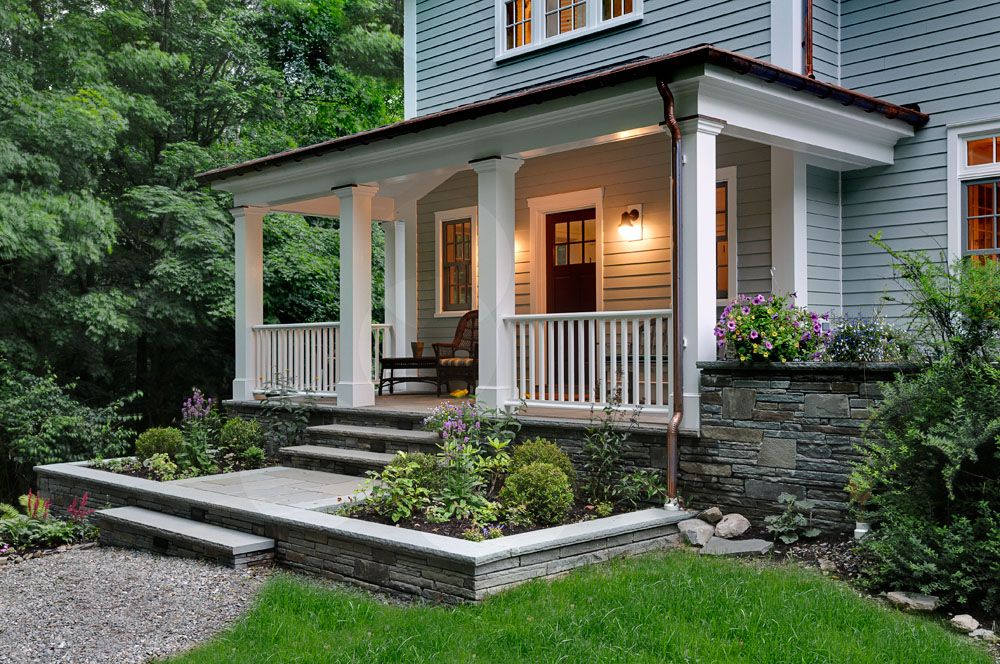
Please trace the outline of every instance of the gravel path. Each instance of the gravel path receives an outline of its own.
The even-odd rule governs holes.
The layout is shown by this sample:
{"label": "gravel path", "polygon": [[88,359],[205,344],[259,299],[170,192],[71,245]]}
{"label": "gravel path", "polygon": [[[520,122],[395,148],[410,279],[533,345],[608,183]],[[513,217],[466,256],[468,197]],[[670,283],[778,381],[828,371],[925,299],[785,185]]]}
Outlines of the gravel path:
{"label": "gravel path", "polygon": [[16,564],[0,564],[0,662],[13,664],[43,662],[136,664],[193,647],[227,627],[248,607],[270,570],[241,572],[198,561],[157,556],[148,553],[111,548],[92,548],[69,551]]}

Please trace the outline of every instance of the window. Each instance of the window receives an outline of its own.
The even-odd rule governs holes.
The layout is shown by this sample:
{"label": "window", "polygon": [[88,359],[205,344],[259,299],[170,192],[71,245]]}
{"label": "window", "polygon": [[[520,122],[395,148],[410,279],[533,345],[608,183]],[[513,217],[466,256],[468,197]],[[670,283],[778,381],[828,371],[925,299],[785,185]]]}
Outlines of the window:
{"label": "window", "polygon": [[476,266],[475,253],[476,211],[474,207],[435,213],[437,254],[436,285],[436,299],[438,315],[460,315],[476,307]]}
{"label": "window", "polygon": [[594,263],[596,258],[596,208],[589,208],[584,210],[574,211],[549,215],[549,221],[553,227],[553,238],[552,245],[554,266],[562,266]]}
{"label": "window", "polygon": [[501,59],[548,45],[613,27],[642,18],[642,0],[497,0],[497,37],[496,58]]}
{"label": "window", "polygon": [[949,178],[948,200],[949,209],[948,247],[951,257],[971,256],[979,260],[1000,260],[1000,159],[1000,120],[951,126],[948,131],[949,154],[948,158]]}
{"label": "window", "polygon": [[737,287],[735,254],[736,230],[736,168],[731,167],[720,169],[717,173],[716,196],[716,282],[717,300],[721,303],[726,303],[736,296]]}
{"label": "window", "polygon": [[[965,202],[963,254],[997,260],[1000,256],[1000,246],[997,241],[998,225],[998,188],[1000,188],[1000,177],[985,181],[963,183]],[[970,160],[972,149],[970,144]]]}

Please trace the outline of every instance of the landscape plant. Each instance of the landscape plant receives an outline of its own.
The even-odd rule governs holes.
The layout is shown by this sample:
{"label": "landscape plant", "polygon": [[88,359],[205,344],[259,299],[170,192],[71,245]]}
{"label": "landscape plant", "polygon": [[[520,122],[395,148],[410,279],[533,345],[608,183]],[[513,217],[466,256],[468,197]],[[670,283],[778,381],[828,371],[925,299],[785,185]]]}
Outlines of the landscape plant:
{"label": "landscape plant", "polygon": [[570,481],[562,470],[553,464],[544,462],[534,462],[512,472],[507,478],[499,496],[501,502],[505,505],[520,506],[533,521],[540,525],[553,525],[562,521],[568,514],[572,506],[574,497]]}
{"label": "landscape plant", "polygon": [[833,321],[833,332],[827,350],[827,359],[837,362],[873,363],[884,362],[899,362],[905,360],[909,354],[909,342],[902,333],[891,324],[880,314],[876,314],[869,318],[846,318]]}
{"label": "landscape plant", "polygon": [[514,448],[511,457],[511,471],[516,471],[528,465],[538,462],[547,463],[556,467],[564,473],[572,485],[576,483],[576,470],[568,454],[555,443],[539,437],[518,443]]}
{"label": "landscape plant", "polygon": [[32,491],[20,497],[18,501],[23,511],[20,511],[8,504],[0,503],[0,555],[23,554],[33,549],[53,547],[95,538],[96,530],[89,520],[95,510],[89,506],[89,494],[85,492],[82,496],[73,498],[67,511],[69,518],[56,518],[51,512],[51,502],[40,497]]}
{"label": "landscape plant", "polygon": [[907,315],[927,362],[921,371],[901,374],[882,387],[884,397],[874,412],[866,433],[862,461],[856,466],[852,483],[871,492],[864,509],[873,529],[859,544],[867,560],[863,568],[865,583],[872,589],[907,589],[938,595],[948,606],[976,606],[996,616],[1000,611],[1000,494],[1000,267],[993,261],[960,260],[952,264],[932,260],[919,253],[901,253],[890,250],[903,288],[909,295]]}
{"label": "landscape plant", "polygon": [[764,520],[767,531],[786,544],[792,544],[798,541],[801,537],[814,538],[820,535],[821,531],[812,524],[812,511],[816,505],[815,501],[799,498],[793,494],[784,492],[778,495],[778,502],[782,511],[777,514],[766,516]]}
{"label": "landscape plant", "polygon": [[740,295],[724,308],[714,332],[718,347],[725,350],[727,355],[742,362],[781,362],[822,359],[832,335],[828,327],[828,318],[794,305],[794,295],[759,295]]}

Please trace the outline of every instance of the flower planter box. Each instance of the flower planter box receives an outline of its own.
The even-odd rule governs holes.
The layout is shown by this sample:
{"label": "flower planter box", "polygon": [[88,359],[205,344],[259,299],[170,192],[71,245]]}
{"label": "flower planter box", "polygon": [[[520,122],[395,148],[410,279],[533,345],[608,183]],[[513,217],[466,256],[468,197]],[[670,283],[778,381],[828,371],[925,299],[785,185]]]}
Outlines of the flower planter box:
{"label": "flower planter box", "polygon": [[717,505],[742,513],[759,525],[764,516],[778,512],[777,497],[782,491],[818,501],[814,515],[817,526],[827,530],[850,532],[854,526],[845,490],[852,465],[858,458],[857,446],[863,444],[862,431],[872,408],[881,397],[880,383],[892,380],[898,373],[916,371],[915,365],[806,362],[770,363],[746,363],[725,361],[701,363],[701,438],[681,440],[680,484],[682,493],[694,506]]}

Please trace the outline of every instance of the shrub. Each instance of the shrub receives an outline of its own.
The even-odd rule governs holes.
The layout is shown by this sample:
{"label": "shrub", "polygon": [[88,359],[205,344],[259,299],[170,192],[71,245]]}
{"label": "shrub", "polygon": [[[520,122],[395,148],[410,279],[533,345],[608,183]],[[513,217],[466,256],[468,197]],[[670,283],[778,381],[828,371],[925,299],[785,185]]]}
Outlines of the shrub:
{"label": "shrub", "polygon": [[220,432],[219,445],[223,451],[239,455],[252,447],[262,448],[264,443],[263,431],[258,421],[239,418],[231,418],[225,422]]}
{"label": "shrub", "polygon": [[[428,455],[410,455],[400,452],[380,473],[369,473],[370,478],[364,487],[368,494],[365,504],[377,515],[388,518],[395,522],[411,517],[428,507],[431,499],[431,476],[435,474],[427,460]],[[436,460],[433,467],[436,471]]]}
{"label": "shrub", "polygon": [[252,446],[241,453],[239,457],[242,468],[246,470],[258,469],[264,466],[266,461],[266,456],[263,449],[256,446]]}
{"label": "shrub", "polygon": [[141,461],[145,461],[159,454],[165,455],[172,460],[180,453],[184,445],[184,437],[181,431],[173,427],[151,428],[139,435],[135,442],[136,457]]}
{"label": "shrub", "polygon": [[0,500],[12,500],[28,489],[34,476],[33,467],[37,465],[90,459],[96,457],[116,457],[125,453],[135,434],[129,427],[138,418],[121,415],[121,410],[135,395],[99,408],[85,406],[70,396],[74,385],[61,385],[52,374],[37,376],[14,368],[0,356],[0,460]]}
{"label": "shrub", "polygon": [[619,482],[618,494],[621,502],[632,508],[636,507],[641,503],[658,502],[662,504],[666,498],[667,492],[666,483],[662,473],[646,470],[640,470],[624,474]]}
{"label": "shrub", "polygon": [[536,462],[548,463],[562,470],[573,485],[576,480],[576,471],[570,458],[557,444],[542,438],[537,438],[523,442],[515,447],[512,454],[511,470],[514,471]]}
{"label": "shrub", "polygon": [[583,468],[585,476],[582,488],[583,498],[590,504],[606,503],[618,504],[622,498],[623,489],[622,482],[625,475],[624,460],[627,442],[631,431],[638,424],[639,410],[633,410],[629,416],[620,408],[621,402],[620,393],[616,393],[611,402],[605,406],[600,417],[595,416],[592,412],[590,425],[587,430],[583,447]]}
{"label": "shrub", "polygon": [[573,494],[569,479],[562,470],[552,464],[536,462],[519,469],[509,475],[500,494],[500,499],[503,504],[513,506],[521,506],[535,523],[542,525],[550,525],[558,523],[566,517],[573,503]]}
{"label": "shrub", "polygon": [[783,362],[799,360],[819,360],[823,355],[831,335],[830,331],[824,329],[824,320],[816,314],[795,306],[787,296],[771,295],[741,295],[725,307],[715,329],[715,334],[719,348],[725,348],[728,354],[742,362],[753,361]]}
{"label": "shrub", "polygon": [[879,315],[868,319],[860,318],[837,321],[834,326],[833,335],[827,350],[828,359],[838,362],[897,362],[905,359],[908,353],[906,349],[908,345],[903,335]]}
{"label": "shrub", "polygon": [[142,461],[143,466],[151,477],[158,481],[171,481],[178,478],[179,468],[177,464],[173,462],[167,454],[163,453],[157,453]]}

